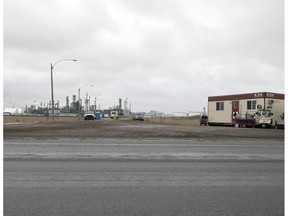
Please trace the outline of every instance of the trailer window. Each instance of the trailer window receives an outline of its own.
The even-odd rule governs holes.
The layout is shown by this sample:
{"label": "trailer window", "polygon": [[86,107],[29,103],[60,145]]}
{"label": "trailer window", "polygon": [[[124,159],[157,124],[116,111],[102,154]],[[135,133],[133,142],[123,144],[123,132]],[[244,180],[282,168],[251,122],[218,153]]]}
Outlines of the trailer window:
{"label": "trailer window", "polygon": [[216,111],[223,111],[224,109],[224,102],[216,102]]}
{"label": "trailer window", "polygon": [[248,101],[247,102],[247,110],[255,110],[256,109],[257,101],[255,100],[250,100]]}

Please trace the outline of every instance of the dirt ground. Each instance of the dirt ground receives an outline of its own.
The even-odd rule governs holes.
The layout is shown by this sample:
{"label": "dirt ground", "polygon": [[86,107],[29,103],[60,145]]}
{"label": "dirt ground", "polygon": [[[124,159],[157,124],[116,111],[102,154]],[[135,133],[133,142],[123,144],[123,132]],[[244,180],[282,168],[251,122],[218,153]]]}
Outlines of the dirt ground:
{"label": "dirt ground", "polygon": [[48,121],[43,117],[29,119],[27,118],[22,119],[19,117],[4,117],[4,122],[3,131],[4,139],[78,139],[93,139],[97,138],[110,139],[175,139],[179,140],[184,139],[207,140],[265,140],[284,140],[284,130],[282,129],[239,128],[227,127],[205,126],[199,126],[198,118],[178,119],[148,119],[143,122],[133,121],[130,119],[120,119],[116,120],[112,119],[105,119],[90,121],[79,120],[78,118],[59,118],[52,121],[51,119]]}

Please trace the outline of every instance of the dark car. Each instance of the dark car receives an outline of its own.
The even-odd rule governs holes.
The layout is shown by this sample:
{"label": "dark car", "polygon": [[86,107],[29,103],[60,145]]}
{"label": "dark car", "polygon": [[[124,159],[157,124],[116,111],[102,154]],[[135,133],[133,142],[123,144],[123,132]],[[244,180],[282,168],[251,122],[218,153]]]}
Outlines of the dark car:
{"label": "dark car", "polygon": [[207,127],[208,123],[208,116],[204,115],[201,115],[199,120],[200,124],[200,127],[202,125],[206,125]]}
{"label": "dark car", "polygon": [[95,115],[93,114],[85,114],[84,116],[84,120],[95,120]]}
{"label": "dark car", "polygon": [[133,121],[144,121],[144,116],[141,114],[135,114],[133,117]]}

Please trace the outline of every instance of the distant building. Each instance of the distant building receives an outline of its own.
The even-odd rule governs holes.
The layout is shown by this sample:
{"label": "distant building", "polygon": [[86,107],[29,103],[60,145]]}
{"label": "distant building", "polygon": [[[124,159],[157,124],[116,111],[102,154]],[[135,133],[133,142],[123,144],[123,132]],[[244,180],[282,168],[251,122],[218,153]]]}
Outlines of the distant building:
{"label": "distant building", "polygon": [[5,108],[3,112],[3,115],[23,115],[24,112],[23,109],[19,108]]}
{"label": "distant building", "polygon": [[151,113],[149,113],[152,119],[153,118],[161,118],[165,117],[165,114],[163,112],[153,111],[153,110],[149,112]]}
{"label": "distant building", "polygon": [[174,117],[187,117],[187,112],[174,112],[172,113]]}
{"label": "distant building", "polygon": [[187,112],[174,112],[172,113],[174,117],[188,117],[200,115],[200,112],[196,112],[191,111]]}
{"label": "distant building", "polygon": [[191,117],[194,116],[200,116],[201,114],[201,112],[195,112],[191,111],[187,113],[187,116]]}

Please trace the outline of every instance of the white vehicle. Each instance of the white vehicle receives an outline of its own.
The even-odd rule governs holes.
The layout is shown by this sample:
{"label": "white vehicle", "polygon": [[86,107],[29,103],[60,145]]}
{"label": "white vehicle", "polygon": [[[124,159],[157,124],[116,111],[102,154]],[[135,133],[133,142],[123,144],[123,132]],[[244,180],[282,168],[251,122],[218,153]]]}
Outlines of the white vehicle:
{"label": "white vehicle", "polygon": [[273,113],[269,110],[259,110],[254,114],[256,121],[256,125],[257,125],[264,128],[268,128],[272,127],[273,123],[273,118],[272,120]]}
{"label": "white vehicle", "polygon": [[263,126],[261,127],[265,127],[268,126],[266,127],[271,127],[273,121],[271,120],[273,119],[266,117],[262,117],[264,118],[260,118],[259,121],[259,125]]}
{"label": "white vehicle", "polygon": [[134,121],[144,121],[144,115],[140,113],[136,113],[135,115],[134,113],[133,120]]}
{"label": "white vehicle", "polygon": [[118,119],[118,111],[111,111],[110,114],[111,119]]}

